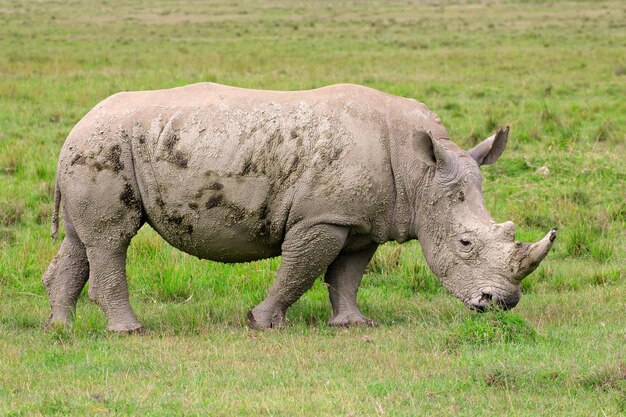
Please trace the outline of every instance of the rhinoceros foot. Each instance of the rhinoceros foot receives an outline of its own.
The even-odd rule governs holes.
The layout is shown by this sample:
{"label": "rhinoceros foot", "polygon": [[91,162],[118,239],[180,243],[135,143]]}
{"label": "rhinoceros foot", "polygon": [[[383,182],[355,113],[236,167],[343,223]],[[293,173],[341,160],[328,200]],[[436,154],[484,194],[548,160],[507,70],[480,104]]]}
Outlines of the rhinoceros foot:
{"label": "rhinoceros foot", "polygon": [[247,313],[248,325],[251,329],[273,329],[284,328],[286,324],[286,319],[284,314],[279,308],[271,309],[260,309],[258,305],[257,307]]}
{"label": "rhinoceros foot", "polygon": [[72,324],[72,319],[71,315],[60,315],[53,312],[43,326],[44,330],[53,330],[57,328],[63,328],[67,327]]}
{"label": "rhinoceros foot", "polygon": [[350,327],[354,326],[371,327],[375,327],[379,324],[375,321],[366,317],[359,312],[349,312],[351,313],[341,314],[331,317],[328,323],[330,326],[341,327]]}
{"label": "rhinoceros foot", "polygon": [[145,330],[141,324],[138,323],[134,324],[127,324],[109,325],[107,330],[120,334],[143,334]]}

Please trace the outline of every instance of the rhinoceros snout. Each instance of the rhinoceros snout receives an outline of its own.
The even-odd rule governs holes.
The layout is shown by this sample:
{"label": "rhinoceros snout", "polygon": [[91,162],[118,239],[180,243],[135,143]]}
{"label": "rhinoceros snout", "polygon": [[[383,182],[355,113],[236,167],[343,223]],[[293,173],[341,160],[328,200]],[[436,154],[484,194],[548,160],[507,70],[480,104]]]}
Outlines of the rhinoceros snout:
{"label": "rhinoceros snout", "polygon": [[488,291],[483,291],[480,296],[471,301],[468,305],[469,308],[478,312],[483,312],[491,308],[500,308],[504,310],[508,310],[514,308],[519,302],[521,298],[521,294],[518,292],[505,295],[493,294]]}

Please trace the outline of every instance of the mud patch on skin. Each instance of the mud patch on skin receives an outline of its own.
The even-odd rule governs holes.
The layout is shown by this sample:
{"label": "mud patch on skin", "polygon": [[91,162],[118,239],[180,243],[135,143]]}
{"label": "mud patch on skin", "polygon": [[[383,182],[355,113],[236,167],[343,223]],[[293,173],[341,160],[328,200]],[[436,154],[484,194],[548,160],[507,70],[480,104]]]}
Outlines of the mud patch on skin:
{"label": "mud patch on skin", "polygon": [[166,219],[168,222],[178,226],[180,226],[183,222],[184,217],[175,211],[174,213],[168,214],[166,215]]}
{"label": "mud patch on skin", "polygon": [[124,189],[119,197],[121,202],[127,207],[132,208],[137,208],[140,203],[133,190],[131,185],[128,183],[124,183]]}
{"label": "mud patch on skin", "polygon": [[256,228],[256,232],[257,236],[262,237],[269,236],[272,228],[271,222],[267,219],[264,219],[257,229]]}
{"label": "mud patch on skin", "polygon": [[241,221],[246,217],[247,211],[243,208],[233,204],[225,204],[224,207],[228,208],[229,212],[225,218],[225,225],[231,225],[237,223]]}
{"label": "mud patch on skin", "polygon": [[241,171],[241,175],[244,176],[257,173],[257,167],[255,163],[253,161],[252,155],[249,155],[245,160],[242,167]]}
{"label": "mud patch on skin", "polygon": [[106,169],[116,173],[118,173],[124,170],[125,166],[121,159],[122,153],[122,149],[120,145],[115,145],[110,148],[100,148],[98,152],[85,154],[81,152],[76,153],[72,158],[70,162],[70,166],[83,165],[92,168],[99,172]]}
{"label": "mud patch on skin", "polygon": [[218,191],[223,189],[223,184],[220,183],[216,181],[209,184],[207,188],[210,190]]}
{"label": "mud patch on skin", "polygon": [[225,199],[224,195],[220,193],[216,193],[210,197],[205,204],[205,207],[209,210],[214,209],[219,207],[228,210],[224,218],[226,226],[241,222],[245,218],[255,214],[232,202]]}
{"label": "mud patch on skin", "polygon": [[111,148],[110,148],[106,157],[106,161],[108,161],[111,169],[113,172],[118,173],[124,169],[124,165],[120,159],[122,151],[120,145],[115,145]]}
{"label": "mud patch on skin", "polygon": [[297,171],[298,165],[300,161],[299,156],[295,155],[289,168],[284,174],[281,179],[282,181],[286,181],[291,175]]}
{"label": "mud patch on skin", "polygon": [[[283,130],[278,125],[263,131],[264,135],[260,135],[261,130],[255,131],[259,137],[259,145],[248,148],[239,161],[239,170],[234,177],[245,179],[247,177],[268,177],[270,184],[282,184],[293,183],[305,167],[303,163],[302,136],[295,127],[290,130]],[[284,153],[280,150],[287,146],[293,150],[293,143],[296,141],[295,152]]]}
{"label": "mud patch on skin", "polygon": [[174,132],[166,136],[163,145],[167,152],[172,153],[176,144],[180,141],[180,137]]}
{"label": "mud patch on skin", "polygon": [[170,131],[163,140],[163,150],[164,154],[162,158],[167,161],[180,168],[187,168],[189,160],[187,153],[179,149],[176,149],[176,145],[180,142],[180,135],[178,131]]}
{"label": "mud patch on skin", "polygon": [[218,207],[222,207],[228,210],[228,212],[225,217],[226,222],[230,222],[235,223],[239,222],[245,218],[248,212],[243,208],[224,199],[224,196],[221,194],[215,194],[209,198],[205,205],[207,209],[212,209]]}
{"label": "mud patch on skin", "polygon": [[[269,197],[275,195],[270,179],[260,174],[243,176],[238,174],[228,173],[223,174],[210,170],[203,172],[207,180],[191,196],[191,200],[187,201],[187,206],[198,213],[204,210],[219,210],[225,225],[231,226],[247,219],[250,221],[251,233],[259,237],[269,237],[272,232]],[[297,161],[293,163],[294,171],[299,165]],[[249,165],[248,170],[253,167]]]}
{"label": "mud patch on skin", "polygon": [[266,201],[261,206],[258,211],[258,216],[260,223],[255,232],[259,236],[268,236],[271,230],[271,222],[268,217],[269,212],[268,211],[268,206]]}
{"label": "mud patch on skin", "polygon": [[75,154],[70,163],[71,166],[76,165],[85,165],[86,163],[86,157],[82,153],[78,153],[76,154]]}
{"label": "mud patch on skin", "polygon": [[[246,177],[238,174],[228,173],[221,174],[213,170],[208,170],[203,173],[206,177],[213,181],[209,184],[218,184],[217,187],[223,187],[223,185],[220,181],[224,179],[233,179],[239,182],[244,181]],[[209,189],[206,185],[200,189],[203,190]]]}
{"label": "mud patch on skin", "polygon": [[[320,153],[320,157],[323,162],[329,165],[338,160],[341,156],[343,152],[343,148],[334,147],[333,148],[326,150],[321,150]],[[296,162],[297,160],[297,155],[296,157]]]}
{"label": "mud patch on skin", "polygon": [[[190,235],[194,232],[194,227],[191,223],[192,219],[186,215],[189,212],[184,209],[182,213],[176,208],[167,205],[161,197],[157,197],[155,202],[159,209],[160,213],[160,217],[165,222],[164,226],[168,228],[171,232],[179,236],[185,235]],[[199,206],[194,202],[188,203],[189,208],[196,210]]]}
{"label": "mud patch on skin", "polygon": [[172,162],[176,165],[182,168],[187,168],[188,163],[188,159],[186,155],[181,151],[176,151],[174,155],[173,160]]}
{"label": "mud patch on skin", "polygon": [[213,181],[205,185],[204,185],[198,189],[198,191],[194,194],[194,198],[197,199],[201,199],[205,192],[206,191],[221,191],[224,187],[222,183],[217,181]]}
{"label": "mud patch on skin", "polygon": [[221,194],[217,194],[209,198],[210,199],[206,202],[205,206],[207,209],[211,209],[219,206],[222,205],[223,197]]}

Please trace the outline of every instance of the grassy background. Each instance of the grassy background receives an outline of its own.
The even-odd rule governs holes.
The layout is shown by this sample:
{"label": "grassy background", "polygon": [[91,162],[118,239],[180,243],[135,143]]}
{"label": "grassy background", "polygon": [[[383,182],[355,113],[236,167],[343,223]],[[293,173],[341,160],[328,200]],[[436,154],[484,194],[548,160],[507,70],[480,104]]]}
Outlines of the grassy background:
{"label": "grassy background", "polygon": [[[0,415],[426,415],[623,415],[626,411],[626,317],[625,246],[626,6],[621,1],[398,1],[252,2],[102,1],[42,2],[2,0],[0,12]],[[331,329],[325,323],[331,312],[324,286],[319,282],[288,312],[288,330],[256,333],[245,328],[245,312],[262,299],[280,259],[233,265],[201,261],[174,250],[145,226],[130,247],[128,270],[132,304],[149,331],[142,337],[120,337],[106,333],[103,314],[82,295],[73,328],[44,333],[40,328],[50,309],[39,279],[59,246],[48,238],[57,155],[70,128],[98,101],[117,91],[172,87],[202,81],[269,89],[308,89],[339,82],[353,82],[422,101],[440,115],[454,141],[468,148],[504,124],[513,128],[508,150],[497,164],[484,168],[486,204],[496,221],[515,220],[519,239],[537,240],[553,226],[561,228],[555,248],[539,269],[523,283],[525,297],[513,313],[472,314],[443,290],[428,270],[416,242],[382,247],[369,267],[359,297],[364,312],[382,324],[376,329]]]}

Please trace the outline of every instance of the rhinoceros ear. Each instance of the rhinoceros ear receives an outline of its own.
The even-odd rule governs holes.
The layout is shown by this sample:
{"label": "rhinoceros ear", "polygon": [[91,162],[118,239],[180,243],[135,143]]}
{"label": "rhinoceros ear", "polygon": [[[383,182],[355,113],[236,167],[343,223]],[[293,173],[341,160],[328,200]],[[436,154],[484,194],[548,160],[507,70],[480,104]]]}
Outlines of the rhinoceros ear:
{"label": "rhinoceros ear", "polygon": [[439,141],[433,138],[430,132],[419,130],[414,130],[412,139],[413,141],[413,147],[418,158],[423,162],[429,165],[436,165],[441,168],[451,164],[449,152],[439,142]]}
{"label": "rhinoceros ear", "polygon": [[470,150],[469,153],[476,161],[480,165],[484,165],[491,164],[497,161],[503,152],[506,146],[509,132],[509,126],[499,129],[496,134],[486,139],[475,147]]}
{"label": "rhinoceros ear", "polygon": [[433,146],[434,139],[432,137],[430,133],[422,130],[414,130],[412,136],[412,144],[418,158],[423,162],[429,165],[433,165],[436,164],[436,159],[435,152]]}

